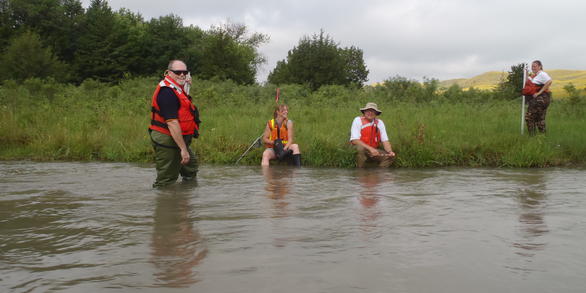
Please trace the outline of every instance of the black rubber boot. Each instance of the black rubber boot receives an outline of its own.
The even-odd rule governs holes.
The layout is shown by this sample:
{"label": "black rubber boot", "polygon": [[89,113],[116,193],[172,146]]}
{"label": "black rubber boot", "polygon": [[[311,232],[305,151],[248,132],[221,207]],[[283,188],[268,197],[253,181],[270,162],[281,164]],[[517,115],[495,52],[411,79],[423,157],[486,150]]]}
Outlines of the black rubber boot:
{"label": "black rubber boot", "polygon": [[293,156],[292,154],[293,160],[293,165],[297,167],[300,167],[301,165],[301,154],[294,154]]}

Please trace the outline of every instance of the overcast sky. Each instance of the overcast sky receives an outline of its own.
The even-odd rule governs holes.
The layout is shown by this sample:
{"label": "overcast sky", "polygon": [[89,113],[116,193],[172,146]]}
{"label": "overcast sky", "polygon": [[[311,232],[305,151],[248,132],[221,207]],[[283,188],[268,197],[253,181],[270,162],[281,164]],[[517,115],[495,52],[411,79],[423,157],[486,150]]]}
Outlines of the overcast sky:
{"label": "overcast sky", "polygon": [[[278,61],[286,58],[287,52],[298,44],[300,38],[318,33],[322,29],[343,47],[355,46],[363,50],[366,64],[369,71],[369,83],[378,82],[397,75],[420,80],[424,77],[441,79],[467,78],[489,71],[508,71],[512,65],[537,59],[542,61],[545,69],[575,69],[586,70],[586,0],[560,0],[556,1],[532,0],[378,0],[368,1],[346,0],[289,0],[285,1],[271,0],[210,0],[206,1],[170,0],[159,1],[149,0],[107,0],[114,11],[122,7],[141,14],[146,20],[164,15],[173,14],[180,16],[186,25],[194,25],[204,29],[230,21],[245,24],[251,31],[269,35],[270,41],[258,49],[268,60],[260,69],[257,78],[262,83]],[[81,0],[85,8],[91,0]]]}

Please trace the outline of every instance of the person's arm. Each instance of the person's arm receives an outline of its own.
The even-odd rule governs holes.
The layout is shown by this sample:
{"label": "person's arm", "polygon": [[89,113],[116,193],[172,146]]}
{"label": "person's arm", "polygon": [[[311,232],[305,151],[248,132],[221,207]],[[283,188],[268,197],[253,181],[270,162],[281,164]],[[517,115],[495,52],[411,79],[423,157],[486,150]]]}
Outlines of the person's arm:
{"label": "person's arm", "polygon": [[284,150],[288,150],[293,143],[294,139],[294,133],[293,122],[290,120],[288,120],[287,123],[288,142],[287,143],[284,147]]}
{"label": "person's arm", "polygon": [[263,143],[268,144],[273,144],[273,141],[270,140],[270,129],[267,122],[267,124],[264,131],[262,139]]}
{"label": "person's arm", "polygon": [[176,119],[166,120],[166,122],[169,130],[173,139],[179,148],[180,149],[181,157],[181,164],[186,164],[190,161],[190,156],[186,145],[182,135],[182,131],[178,120]]}
{"label": "person's arm", "polygon": [[390,156],[394,158],[395,154],[392,150],[392,147],[388,137],[385,124],[382,120],[378,120],[378,125],[381,136],[381,142],[383,146],[383,149],[387,152],[386,156]]}
{"label": "person's arm", "polygon": [[382,142],[383,147],[386,152],[389,153],[386,155],[393,157],[395,156],[395,154],[392,149],[391,143],[387,140],[387,141]]}
{"label": "person's arm", "polygon": [[540,95],[544,92],[548,90],[552,83],[552,81],[551,79],[546,82],[545,83],[543,87],[541,87],[540,91],[539,91],[532,96],[535,97],[536,97]]}

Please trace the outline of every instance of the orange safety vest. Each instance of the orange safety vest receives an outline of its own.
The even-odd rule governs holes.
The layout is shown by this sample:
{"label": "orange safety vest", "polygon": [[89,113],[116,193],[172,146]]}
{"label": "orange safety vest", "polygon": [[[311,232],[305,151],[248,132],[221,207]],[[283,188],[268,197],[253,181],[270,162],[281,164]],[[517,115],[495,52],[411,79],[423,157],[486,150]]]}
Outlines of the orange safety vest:
{"label": "orange safety vest", "polygon": [[157,102],[157,97],[159,92],[162,87],[170,87],[179,100],[180,104],[180,107],[178,111],[178,118],[182,133],[182,135],[194,135],[194,137],[198,137],[199,133],[199,116],[198,111],[191,101],[191,98],[186,95],[182,87],[177,84],[170,78],[167,77],[160,82],[155,90],[152,98],[151,117],[151,124],[149,128],[167,135],[171,135],[164,117],[160,115],[160,108]]}
{"label": "orange safety vest", "polygon": [[[288,136],[287,121],[289,120],[284,120],[280,128],[276,127],[277,125],[275,119],[270,119],[267,123],[270,133],[269,140],[273,141],[278,138],[280,138],[281,139],[283,144],[287,144],[288,140]],[[268,148],[272,148],[274,144],[266,144],[264,145]]]}
{"label": "orange safety vest", "polygon": [[376,118],[372,121],[370,121],[364,117],[361,117],[362,126],[361,127],[361,135],[360,140],[366,144],[374,148],[378,147],[381,140],[381,136],[380,131],[378,127],[378,121]]}
{"label": "orange safety vest", "polygon": [[522,94],[525,95],[532,95],[538,92],[541,88],[540,86],[535,84],[529,79],[527,79],[525,83],[525,85],[522,90]]}
{"label": "orange safety vest", "polygon": [[[522,90],[522,94],[525,95],[532,95],[540,91],[544,85],[545,84],[539,84],[533,83],[533,81],[528,77],[527,77],[524,88]],[[550,92],[550,90],[549,89],[544,92]]]}

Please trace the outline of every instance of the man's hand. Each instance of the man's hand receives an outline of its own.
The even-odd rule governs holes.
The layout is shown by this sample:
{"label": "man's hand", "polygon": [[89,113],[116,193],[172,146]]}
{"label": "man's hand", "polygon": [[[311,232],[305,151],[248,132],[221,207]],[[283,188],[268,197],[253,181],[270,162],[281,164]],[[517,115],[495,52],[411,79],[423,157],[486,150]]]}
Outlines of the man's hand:
{"label": "man's hand", "polygon": [[188,153],[187,149],[182,149],[181,152],[181,164],[186,165],[188,163],[189,163],[190,158],[189,151]]}
{"label": "man's hand", "polygon": [[180,163],[185,165],[189,162],[190,158],[190,156],[188,150],[188,146],[186,145],[182,135],[181,130],[179,123],[177,119],[170,119],[172,120],[167,120],[167,125],[173,139],[179,148],[180,150],[181,157],[181,161]]}

